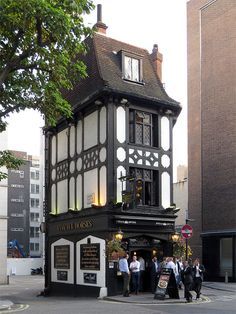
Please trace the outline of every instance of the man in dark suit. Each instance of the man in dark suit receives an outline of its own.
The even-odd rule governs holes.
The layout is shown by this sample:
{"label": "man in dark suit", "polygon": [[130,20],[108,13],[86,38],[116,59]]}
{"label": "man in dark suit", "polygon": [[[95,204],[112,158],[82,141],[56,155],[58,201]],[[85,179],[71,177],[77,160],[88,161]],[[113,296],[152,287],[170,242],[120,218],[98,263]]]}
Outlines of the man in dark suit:
{"label": "man in dark suit", "polygon": [[195,291],[197,295],[196,294],[196,299],[198,299],[200,298],[202,282],[203,282],[203,273],[205,272],[205,268],[200,262],[199,258],[196,258],[193,265],[193,283],[194,291]]}
{"label": "man in dark suit", "polygon": [[151,286],[151,290],[153,294],[155,293],[159,277],[160,273],[160,264],[157,260],[157,258],[155,255],[152,259],[150,266],[150,274]]}
{"label": "man in dark suit", "polygon": [[191,288],[192,290],[193,278],[193,272],[192,267],[187,260],[186,262],[185,260],[184,264],[184,268],[182,272],[182,281],[184,285],[184,295],[186,299],[186,302],[192,302],[192,294],[190,292]]}

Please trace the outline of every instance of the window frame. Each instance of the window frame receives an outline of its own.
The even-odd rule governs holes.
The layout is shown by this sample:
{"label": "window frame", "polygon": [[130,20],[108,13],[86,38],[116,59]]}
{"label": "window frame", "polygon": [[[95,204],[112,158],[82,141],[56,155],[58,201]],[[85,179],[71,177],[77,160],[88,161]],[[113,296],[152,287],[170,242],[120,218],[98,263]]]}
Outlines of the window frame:
{"label": "window frame", "polygon": [[[159,146],[159,134],[158,129],[159,131],[158,124],[158,115],[153,113],[135,109],[130,107],[129,112],[129,142],[130,144],[141,145],[147,147],[153,147],[158,148]],[[145,114],[150,116],[150,121],[149,123],[143,122],[137,122],[136,119],[136,114],[141,114],[145,115]],[[145,141],[145,126],[148,126],[150,129],[150,144],[146,144]],[[137,125],[142,125],[142,142],[138,141],[137,140]],[[157,130],[157,137],[154,138],[154,134],[156,133]],[[132,115],[134,117],[131,119]]]}
{"label": "window frame", "polygon": [[[143,79],[143,56],[132,53],[131,52],[121,51],[122,57],[122,77],[124,81],[130,82],[143,85],[144,84]],[[131,64],[133,64],[132,60],[137,60],[138,62],[138,80],[135,80],[132,74],[133,74],[134,70],[133,72],[131,68],[131,78],[128,78],[126,75],[126,61],[125,63],[126,58],[130,58],[131,60]],[[132,65],[131,66],[132,68]]]}
{"label": "window frame", "polygon": [[[136,178],[131,182],[134,182],[129,184],[135,184],[135,183],[137,179],[142,179],[142,194],[141,203],[137,204],[136,202],[136,206],[146,206],[159,207],[160,205],[160,197],[159,176],[159,171],[150,169],[134,167],[130,167],[129,169],[131,177],[132,177]],[[145,177],[144,173],[146,172],[144,171],[150,171],[150,179],[146,178]],[[150,188],[150,198],[148,201],[147,196],[147,189]],[[141,171],[142,175],[138,175],[138,171],[140,173]],[[136,187],[134,185],[134,196],[135,194],[135,189]],[[135,198],[135,203],[136,201],[136,196]],[[132,187],[130,187],[131,189],[132,191]]]}

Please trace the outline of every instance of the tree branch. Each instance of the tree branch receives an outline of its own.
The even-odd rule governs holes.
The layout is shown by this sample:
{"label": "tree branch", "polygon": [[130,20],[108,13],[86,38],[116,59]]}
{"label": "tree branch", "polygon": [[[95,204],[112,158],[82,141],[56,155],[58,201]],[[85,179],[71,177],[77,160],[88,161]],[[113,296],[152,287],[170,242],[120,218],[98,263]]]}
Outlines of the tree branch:
{"label": "tree branch", "polygon": [[18,104],[11,107],[9,107],[4,111],[0,111],[0,119],[1,119],[5,117],[10,113],[14,113],[12,112],[16,111],[21,107],[20,104]]}

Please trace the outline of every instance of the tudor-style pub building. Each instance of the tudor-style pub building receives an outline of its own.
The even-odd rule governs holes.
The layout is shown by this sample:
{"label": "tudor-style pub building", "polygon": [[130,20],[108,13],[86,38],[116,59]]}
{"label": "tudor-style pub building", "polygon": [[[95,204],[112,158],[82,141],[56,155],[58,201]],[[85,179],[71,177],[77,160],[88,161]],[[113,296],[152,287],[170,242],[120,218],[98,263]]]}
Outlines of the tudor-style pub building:
{"label": "tudor-style pub building", "polygon": [[[46,227],[45,286],[49,293],[69,293],[75,295],[88,295],[101,296],[121,293],[121,277],[117,275],[117,261],[109,259],[106,250],[107,242],[112,239],[117,231],[121,230],[123,234],[122,244],[125,250],[143,257],[147,264],[155,254],[158,258],[172,254],[171,236],[174,232],[176,214],[171,205],[173,200],[172,185],[172,130],[181,109],[180,105],[166,94],[161,81],[161,67],[162,57],[155,44],[151,54],[146,50],[106,37],[106,25],[102,23],[99,12],[96,27],[97,31],[92,37],[85,40],[89,52],[82,58],[87,67],[88,77],[79,81],[76,87],[65,95],[73,107],[73,120],[60,119],[56,127],[45,129],[46,148],[45,201],[45,215]],[[145,284],[145,290],[150,290],[148,277]]]}

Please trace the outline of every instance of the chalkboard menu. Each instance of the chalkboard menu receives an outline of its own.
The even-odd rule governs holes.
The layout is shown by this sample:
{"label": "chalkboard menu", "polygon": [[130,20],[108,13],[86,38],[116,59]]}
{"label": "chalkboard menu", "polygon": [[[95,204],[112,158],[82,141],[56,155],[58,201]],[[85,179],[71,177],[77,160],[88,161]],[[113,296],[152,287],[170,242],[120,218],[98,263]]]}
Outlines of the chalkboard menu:
{"label": "chalkboard menu", "polygon": [[100,270],[100,245],[99,243],[97,244],[81,244],[80,247],[80,269],[87,270]]}
{"label": "chalkboard menu", "polygon": [[165,296],[169,282],[171,273],[172,270],[167,268],[163,268],[165,269],[162,269],[159,279],[156,289],[154,297],[156,299],[164,299],[165,297]]}
{"label": "chalkboard menu", "polygon": [[160,275],[156,289],[154,297],[154,299],[158,299],[163,300],[165,297],[166,293],[168,294],[170,298],[177,299],[179,299],[179,295],[177,286],[175,278],[175,276],[172,269],[168,268],[163,268]]}
{"label": "chalkboard menu", "polygon": [[68,245],[62,245],[58,246],[54,246],[54,268],[59,269],[69,269],[70,267],[70,246]]}

